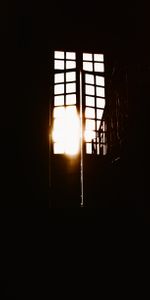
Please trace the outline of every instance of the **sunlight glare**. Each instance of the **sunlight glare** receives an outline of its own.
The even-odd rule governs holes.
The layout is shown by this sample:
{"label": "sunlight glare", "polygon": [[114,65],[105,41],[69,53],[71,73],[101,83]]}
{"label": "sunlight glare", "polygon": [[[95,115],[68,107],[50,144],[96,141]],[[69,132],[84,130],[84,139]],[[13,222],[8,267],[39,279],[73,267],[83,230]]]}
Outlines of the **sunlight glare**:
{"label": "sunlight glare", "polygon": [[71,107],[67,107],[61,117],[61,119],[58,114],[57,116],[59,117],[54,120],[53,134],[52,132],[53,142],[54,140],[55,144],[54,152],[56,148],[57,153],[61,153],[61,149],[60,151],[59,146],[60,144],[63,151],[62,153],[64,153],[68,155],[75,155],[79,153],[80,145],[80,120],[75,106],[69,106]]}

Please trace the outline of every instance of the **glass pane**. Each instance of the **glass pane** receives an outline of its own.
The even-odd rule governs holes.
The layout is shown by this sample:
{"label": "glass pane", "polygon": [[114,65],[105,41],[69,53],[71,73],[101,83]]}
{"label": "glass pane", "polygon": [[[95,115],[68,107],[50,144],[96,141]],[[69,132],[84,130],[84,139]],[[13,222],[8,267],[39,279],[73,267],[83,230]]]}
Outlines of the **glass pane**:
{"label": "glass pane", "polygon": [[107,153],[107,146],[105,144],[103,147],[103,155],[106,155]]}
{"label": "glass pane", "polygon": [[66,108],[66,116],[70,118],[73,118],[71,117],[75,115],[77,111],[76,110],[76,106],[69,106],[67,107]]}
{"label": "glass pane", "polygon": [[96,92],[97,96],[104,97],[105,97],[105,92],[104,88],[100,87],[96,87]]}
{"label": "glass pane", "polygon": [[54,87],[54,92],[55,96],[57,94],[63,94],[64,92],[64,84],[56,84]]}
{"label": "glass pane", "polygon": [[86,107],[85,112],[86,119],[87,118],[95,118],[95,110],[92,108],[90,108]]}
{"label": "glass pane", "polygon": [[54,129],[52,134],[53,140],[53,141],[59,143],[57,142],[62,143],[64,142],[64,136],[65,138],[64,131],[63,132],[62,128],[57,128],[55,129]]}
{"label": "glass pane", "polygon": [[105,77],[100,76],[96,76],[96,85],[104,86],[105,85],[104,78]]}
{"label": "glass pane", "polygon": [[100,119],[101,121],[103,114],[103,110],[99,109],[97,109],[97,119]]}
{"label": "glass pane", "polygon": [[96,98],[96,106],[99,108],[104,108],[105,106],[105,99],[101,98]]}
{"label": "glass pane", "polygon": [[92,61],[92,54],[84,53],[83,54],[83,60]]}
{"label": "glass pane", "polygon": [[85,77],[85,82],[87,83],[94,84],[94,75],[86,74]]}
{"label": "glass pane", "polygon": [[62,95],[60,96],[55,96],[54,99],[54,105],[57,106],[64,105],[64,96]]}
{"label": "glass pane", "polygon": [[57,119],[54,119],[54,123],[53,128],[54,131],[63,131],[64,127],[64,119],[60,118],[60,119],[55,118]]}
{"label": "glass pane", "polygon": [[96,138],[96,133],[95,132],[90,130],[88,132],[86,129],[85,134],[85,140],[86,142],[90,142],[94,139]]}
{"label": "glass pane", "polygon": [[104,64],[102,63],[94,63],[94,68],[95,72],[104,72]]}
{"label": "glass pane", "polygon": [[104,121],[101,121],[101,130],[104,131]]}
{"label": "glass pane", "polygon": [[80,142],[80,124],[79,115],[78,117],[76,106],[70,106],[66,107],[66,113],[65,120],[66,124],[65,137],[65,153],[68,154],[73,155],[78,153],[79,152]]}
{"label": "glass pane", "polygon": [[66,75],[66,82],[71,81],[75,81],[76,79],[76,73],[74,72],[67,72]]}
{"label": "glass pane", "polygon": [[64,152],[64,144],[62,143],[54,143],[54,154],[63,154]]}
{"label": "glass pane", "polygon": [[57,69],[62,69],[63,71],[64,67],[64,61],[62,60],[55,60],[54,68]]}
{"label": "glass pane", "polygon": [[74,83],[69,83],[67,84],[66,85],[66,93],[72,93],[76,92],[76,84]]}
{"label": "glass pane", "polygon": [[90,143],[86,143],[86,153],[88,154],[92,154],[92,144]]}
{"label": "glass pane", "polygon": [[64,52],[62,51],[55,51],[54,53],[54,57],[60,59],[64,59]]}
{"label": "glass pane", "polygon": [[[54,110],[54,114],[57,118],[54,119],[54,123],[52,137],[53,135],[53,141],[56,142],[56,143],[58,147],[55,153],[65,153],[70,155],[74,155],[78,153],[79,152],[80,142],[80,120],[78,115],[77,112],[76,106],[69,106],[65,108],[55,108]],[[62,112],[63,109],[63,114]]]}
{"label": "glass pane", "polygon": [[95,98],[94,97],[86,96],[86,106],[90,106],[94,107],[95,105]]}
{"label": "glass pane", "polygon": [[65,108],[63,107],[57,107],[55,108],[54,109],[54,118],[64,118],[65,116]]}
{"label": "glass pane", "polygon": [[100,128],[101,121],[97,121],[97,132]]}
{"label": "glass pane", "polygon": [[71,59],[75,60],[76,56],[75,52],[66,52],[66,59]]}
{"label": "glass pane", "polygon": [[94,86],[90,85],[86,85],[86,89],[85,93],[90,95],[94,95],[95,93],[95,91]]}
{"label": "glass pane", "polygon": [[66,105],[71,105],[76,104],[76,94],[74,94],[68,95],[70,94],[66,95]]}
{"label": "glass pane", "polygon": [[76,68],[76,62],[74,61],[66,61],[66,69],[72,69]]}
{"label": "glass pane", "polygon": [[89,62],[83,62],[83,70],[88,71],[93,71],[93,64]]}
{"label": "glass pane", "polygon": [[103,130],[106,131],[107,131],[107,125],[105,121],[103,121]]}
{"label": "glass pane", "polygon": [[106,135],[107,134],[103,133],[103,143],[106,143]]}
{"label": "glass pane", "polygon": [[97,61],[103,62],[104,60],[104,55],[102,54],[94,54],[94,60]]}
{"label": "glass pane", "polygon": [[86,123],[86,130],[93,130],[91,131],[95,130],[95,120],[88,120],[87,118]]}
{"label": "glass pane", "polygon": [[55,74],[55,78],[54,82],[57,83],[64,82],[64,73],[60,74]]}

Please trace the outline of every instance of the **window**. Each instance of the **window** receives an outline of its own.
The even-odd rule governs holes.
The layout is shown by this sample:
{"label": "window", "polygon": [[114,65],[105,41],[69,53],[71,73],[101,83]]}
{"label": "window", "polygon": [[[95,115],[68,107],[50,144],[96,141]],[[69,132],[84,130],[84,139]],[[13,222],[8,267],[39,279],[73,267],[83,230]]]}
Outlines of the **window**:
{"label": "window", "polygon": [[55,65],[54,63],[55,69],[62,70],[64,69],[64,61],[62,60],[55,60]]}
{"label": "window", "polygon": [[[95,154],[99,155],[102,153],[101,149],[104,148],[103,144],[106,144],[105,132],[101,133],[104,121],[104,111],[106,102],[105,97],[104,55],[100,53],[83,53],[79,61],[76,52],[54,51],[54,91],[53,112],[52,116],[53,120],[52,138],[53,142],[53,154],[63,154],[74,155],[80,153],[81,136],[82,136],[85,147],[86,154]],[[82,121],[79,114],[81,107],[81,93],[82,95]],[[84,122],[84,132],[81,134],[82,122]],[[80,83],[80,75],[83,81]]]}
{"label": "window", "polygon": [[100,76],[96,76],[96,85],[99,86],[104,86],[105,85],[104,78],[105,77]]}
{"label": "window", "polygon": [[89,54],[83,53],[83,69],[85,76],[84,75],[85,95],[85,135],[84,135],[86,146],[86,154],[90,154],[94,153],[98,155],[102,153],[100,150],[100,146],[105,147],[101,144],[105,140],[100,139],[100,135],[101,127],[103,122],[103,118],[105,106],[105,89],[104,66],[104,54]]}
{"label": "window", "polygon": [[74,72],[67,72],[66,75],[66,82],[69,82],[77,80],[76,79],[76,73]]}
{"label": "window", "polygon": [[61,96],[55,96],[54,99],[54,106],[60,106],[64,105],[64,95],[59,95]]}
{"label": "window", "polygon": [[66,105],[75,105],[76,103],[76,94],[67,94],[66,97]]}
{"label": "window", "polygon": [[89,106],[94,107],[95,105],[95,98],[93,97],[87,96],[85,97],[86,101],[86,106]]}

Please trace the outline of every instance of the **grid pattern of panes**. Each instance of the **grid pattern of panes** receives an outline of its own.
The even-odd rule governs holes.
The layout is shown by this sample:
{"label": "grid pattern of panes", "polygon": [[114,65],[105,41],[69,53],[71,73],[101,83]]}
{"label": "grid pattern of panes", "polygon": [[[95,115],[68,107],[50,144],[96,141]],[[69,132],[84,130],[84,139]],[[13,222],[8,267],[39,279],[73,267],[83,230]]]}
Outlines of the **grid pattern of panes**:
{"label": "grid pattern of panes", "polygon": [[67,152],[67,147],[69,150],[69,140],[72,136],[72,142],[70,139],[70,145],[75,149],[78,145],[77,141],[75,141],[77,134],[77,128],[75,128],[75,123],[78,128],[77,120],[76,115],[77,117],[76,102],[76,52],[71,52],[55,51],[54,54],[54,99],[53,122],[53,148],[54,154],[62,154]]}
{"label": "grid pattern of panes", "polygon": [[89,154],[95,153],[96,154],[101,154],[101,148],[104,143],[105,139],[105,132],[100,133],[100,128],[102,132],[102,124],[103,114],[105,106],[105,89],[104,66],[104,54],[97,54],[83,53],[83,69],[84,73],[85,95],[85,128],[84,137],[86,145],[86,153]]}
{"label": "grid pattern of panes", "polygon": [[[53,144],[53,150],[54,154],[60,154],[67,153],[67,147],[72,144],[72,149],[71,151],[79,145],[79,124],[77,114],[77,73],[76,64],[79,68],[79,61],[77,61],[75,52],[54,51],[54,91],[53,128],[52,132]],[[83,109],[85,106],[85,111],[82,112],[85,126],[83,134],[86,152],[88,154],[105,154],[106,150],[106,141],[105,126],[103,118],[103,114],[105,106],[105,89],[104,66],[104,55],[102,54],[83,53],[82,62],[82,67],[80,70],[83,75],[82,87],[79,88],[84,90],[83,105]]]}

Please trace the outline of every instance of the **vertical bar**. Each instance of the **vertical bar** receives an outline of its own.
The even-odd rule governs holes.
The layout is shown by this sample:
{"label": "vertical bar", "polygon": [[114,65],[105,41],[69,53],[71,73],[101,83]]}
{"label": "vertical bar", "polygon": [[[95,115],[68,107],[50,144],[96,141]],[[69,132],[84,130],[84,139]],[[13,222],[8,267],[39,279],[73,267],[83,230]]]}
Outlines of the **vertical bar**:
{"label": "vertical bar", "polygon": [[48,146],[49,152],[49,183],[50,195],[49,204],[49,208],[53,208],[54,203],[53,202],[53,185],[52,163],[53,150],[52,137],[52,133],[53,119],[52,113],[54,105],[54,51],[50,51],[49,60],[49,98],[49,119],[48,136],[48,140],[49,148]]}
{"label": "vertical bar", "polygon": [[52,116],[52,112],[54,104],[54,51],[51,51],[50,54],[50,59],[49,66],[50,70],[49,79],[50,83],[50,87],[49,92],[50,90],[49,97],[49,130],[48,134],[49,152],[49,186],[51,189],[52,185],[52,165],[51,167],[52,159],[53,150],[52,147],[52,122],[53,124]]}
{"label": "vertical bar", "polygon": [[94,109],[95,107],[95,121],[94,119],[95,123],[95,126],[96,138],[95,142],[96,146],[96,151],[95,151],[97,156],[98,153],[97,148],[98,141],[97,138],[97,112],[96,99],[96,95],[97,97],[96,92],[96,76],[94,68],[94,61],[95,63],[94,58],[94,54],[92,54],[93,65],[93,69],[94,81],[94,91],[95,95],[94,96],[95,100],[94,98],[95,105]]}
{"label": "vertical bar", "polygon": [[64,106],[66,109],[66,71],[67,73],[66,64],[66,50],[64,53]]}
{"label": "vertical bar", "polygon": [[80,148],[81,154],[81,165],[80,163],[81,171],[81,178],[80,176],[81,180],[81,207],[85,206],[84,205],[84,200],[83,185],[83,119],[82,112],[83,114],[82,101],[82,73],[80,70],[80,146],[81,150]]}

